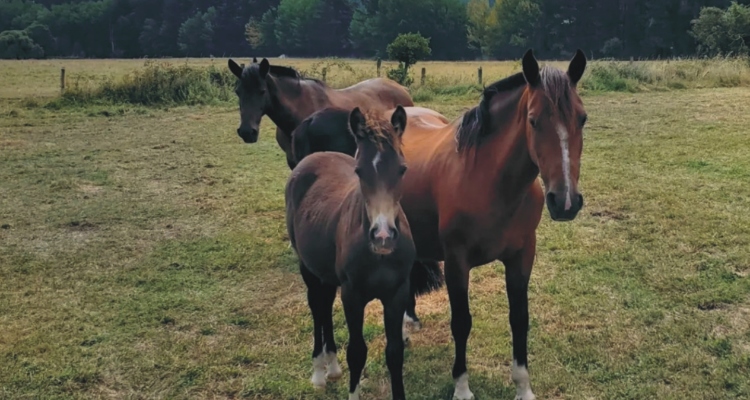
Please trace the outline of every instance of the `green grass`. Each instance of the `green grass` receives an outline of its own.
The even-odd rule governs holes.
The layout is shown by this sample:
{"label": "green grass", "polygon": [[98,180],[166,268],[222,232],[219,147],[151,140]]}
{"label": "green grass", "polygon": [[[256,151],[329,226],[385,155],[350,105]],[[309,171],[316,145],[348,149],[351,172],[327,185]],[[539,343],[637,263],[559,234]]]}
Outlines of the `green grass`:
{"label": "green grass", "polygon": [[[0,101],[0,398],[249,398],[253,399],[346,398],[348,373],[345,361],[347,334],[339,299],[333,315],[344,377],[319,394],[310,387],[312,327],[304,289],[284,228],[283,187],[289,172],[274,139],[272,122],[264,118],[260,142],[247,146],[234,134],[239,116],[235,106],[152,107],[113,105],[53,109],[27,106],[28,99]],[[672,92],[590,94],[584,99],[591,122],[586,132],[580,184],[587,204],[575,223],[553,223],[545,211],[538,233],[539,249],[530,289],[530,369],[533,388],[539,399],[630,398],[709,399],[750,397],[750,216],[749,155],[750,96],[745,89],[715,89]],[[468,351],[471,388],[479,399],[510,399],[515,394],[510,377],[511,348],[502,266],[494,263],[472,271],[470,294],[474,323]],[[416,310],[425,324],[407,351],[405,371],[406,392],[414,399],[449,399],[454,387],[450,376],[453,354],[445,290],[420,299]],[[363,390],[365,399],[388,398],[389,389],[380,306],[368,306],[365,334],[370,349]],[[448,91],[419,101],[453,118],[476,101]]]}

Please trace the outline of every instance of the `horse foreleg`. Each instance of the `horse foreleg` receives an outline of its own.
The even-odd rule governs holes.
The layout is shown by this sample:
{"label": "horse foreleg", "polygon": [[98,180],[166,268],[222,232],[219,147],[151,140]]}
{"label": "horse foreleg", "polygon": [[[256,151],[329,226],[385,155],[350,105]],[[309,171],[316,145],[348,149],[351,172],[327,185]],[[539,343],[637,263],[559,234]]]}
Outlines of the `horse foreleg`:
{"label": "horse foreleg", "polygon": [[325,388],[326,384],[325,369],[326,364],[323,335],[323,323],[325,315],[324,306],[321,300],[323,292],[322,282],[311,272],[307,268],[301,261],[300,263],[300,271],[308,290],[307,291],[308,304],[312,314],[314,327],[313,331],[314,341],[314,346],[312,355],[313,363],[313,373],[311,379],[313,386],[320,389]]}
{"label": "horse foreleg", "polygon": [[386,347],[386,361],[390,374],[392,394],[393,400],[400,400],[405,399],[405,394],[403,380],[404,346],[404,342],[400,333],[402,326],[402,320],[410,294],[408,280],[398,289],[391,299],[382,302],[384,310],[384,322],[387,342]]}
{"label": "horse foreleg", "polygon": [[461,400],[469,400],[475,398],[469,387],[466,359],[466,350],[468,338],[472,327],[472,318],[469,307],[468,288],[470,267],[464,256],[454,254],[447,254],[445,262],[445,280],[448,292],[451,309],[451,330],[455,345],[455,356],[452,374],[455,384],[454,399]]}
{"label": "horse foreleg", "polygon": [[352,288],[347,284],[342,285],[341,297],[346,318],[347,327],[349,332],[349,342],[347,348],[347,363],[350,371],[349,400],[359,400],[361,375],[367,358],[367,346],[363,336],[363,332],[364,314],[366,303],[358,294],[356,289]]}
{"label": "horse foreleg", "polygon": [[511,376],[516,386],[516,395],[515,400],[534,400],[535,396],[531,390],[527,356],[527,341],[529,326],[528,301],[528,285],[534,260],[536,242],[535,237],[532,236],[524,249],[515,256],[506,260],[502,260],[506,268],[506,287],[509,304],[509,317],[512,333],[513,359]]}
{"label": "horse foreleg", "polygon": [[322,293],[321,305],[323,316],[322,324],[325,358],[327,369],[326,379],[335,380],[342,376],[342,372],[337,359],[337,347],[335,343],[332,312],[333,314],[333,304],[335,300],[337,291],[337,287],[332,285],[327,285],[323,284]]}

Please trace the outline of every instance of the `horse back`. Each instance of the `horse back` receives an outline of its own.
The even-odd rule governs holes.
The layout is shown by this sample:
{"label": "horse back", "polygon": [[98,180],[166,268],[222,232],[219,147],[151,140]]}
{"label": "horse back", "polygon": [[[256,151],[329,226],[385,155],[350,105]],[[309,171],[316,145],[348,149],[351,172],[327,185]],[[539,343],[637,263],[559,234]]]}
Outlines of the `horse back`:
{"label": "horse back", "polygon": [[317,111],[303,121],[292,133],[292,152],[294,156],[294,160],[297,164],[305,157],[313,153],[327,151],[339,152],[353,157],[357,149],[354,137],[349,133],[348,122],[349,110],[335,107],[329,107]]}
{"label": "horse back", "polygon": [[372,78],[340,90],[331,93],[332,103],[337,106],[344,108],[352,108],[356,106],[367,108],[372,108],[376,107],[386,110],[394,108],[399,105],[406,107],[413,106],[414,102],[408,90],[403,86],[392,80],[385,78]]}

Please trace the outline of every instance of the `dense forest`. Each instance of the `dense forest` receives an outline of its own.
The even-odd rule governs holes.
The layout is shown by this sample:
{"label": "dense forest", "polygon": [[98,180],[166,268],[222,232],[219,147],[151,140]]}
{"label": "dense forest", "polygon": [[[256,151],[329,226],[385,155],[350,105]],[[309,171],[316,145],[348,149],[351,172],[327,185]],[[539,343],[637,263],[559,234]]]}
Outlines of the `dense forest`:
{"label": "dense forest", "polygon": [[568,58],[576,48],[583,48],[591,57],[643,58],[746,53],[750,42],[750,0],[734,2],[725,0],[320,0],[0,0],[0,58],[61,57],[150,57],[251,55],[309,57],[333,56],[344,57],[385,57],[385,47],[400,33],[417,32],[430,40],[431,58],[447,60],[486,58],[491,59],[516,58],[529,46],[542,58]]}

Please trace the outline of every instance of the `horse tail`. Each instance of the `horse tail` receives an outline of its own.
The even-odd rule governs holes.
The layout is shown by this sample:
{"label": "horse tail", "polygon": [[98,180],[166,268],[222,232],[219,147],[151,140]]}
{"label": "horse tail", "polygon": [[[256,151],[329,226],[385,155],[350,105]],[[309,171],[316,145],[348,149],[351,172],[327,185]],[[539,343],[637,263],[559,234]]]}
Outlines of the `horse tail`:
{"label": "horse tail", "polygon": [[309,155],[311,150],[308,132],[308,130],[313,118],[310,117],[305,119],[292,133],[292,152],[295,162],[299,163],[305,156]]}
{"label": "horse tail", "polygon": [[411,295],[420,296],[432,292],[442,287],[445,281],[443,272],[438,262],[430,260],[416,260],[413,265],[410,278],[411,288]]}

